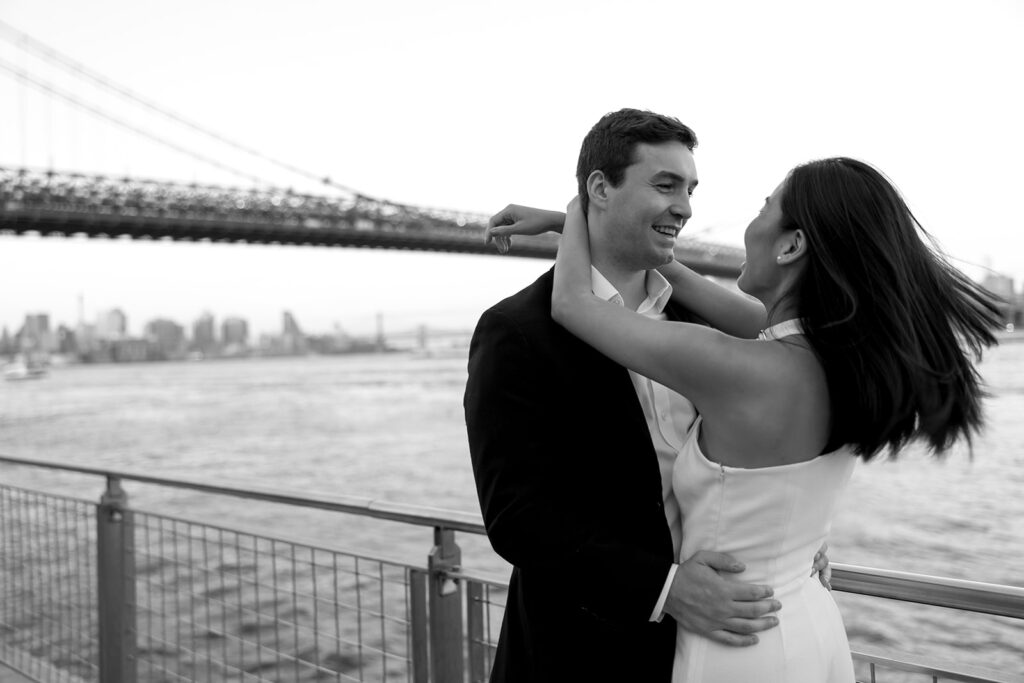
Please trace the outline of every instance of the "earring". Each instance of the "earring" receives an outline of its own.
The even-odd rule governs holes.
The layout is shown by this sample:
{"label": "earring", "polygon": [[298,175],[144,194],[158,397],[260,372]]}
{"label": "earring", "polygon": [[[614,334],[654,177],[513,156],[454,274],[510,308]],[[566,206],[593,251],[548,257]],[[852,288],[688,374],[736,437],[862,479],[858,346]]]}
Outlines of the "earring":
{"label": "earring", "polygon": [[782,263],[783,257],[782,255],[778,255],[777,258],[777,263]]}

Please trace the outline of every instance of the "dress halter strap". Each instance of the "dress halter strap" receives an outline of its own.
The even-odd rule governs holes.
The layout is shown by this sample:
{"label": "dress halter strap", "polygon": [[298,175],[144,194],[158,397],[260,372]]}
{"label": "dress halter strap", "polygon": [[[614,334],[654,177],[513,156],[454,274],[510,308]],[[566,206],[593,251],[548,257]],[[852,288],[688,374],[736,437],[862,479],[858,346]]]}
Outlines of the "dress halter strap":
{"label": "dress halter strap", "polygon": [[803,334],[804,330],[801,320],[796,318],[783,321],[769,327],[761,331],[758,336],[758,340],[763,340],[767,341],[776,340],[790,335]]}

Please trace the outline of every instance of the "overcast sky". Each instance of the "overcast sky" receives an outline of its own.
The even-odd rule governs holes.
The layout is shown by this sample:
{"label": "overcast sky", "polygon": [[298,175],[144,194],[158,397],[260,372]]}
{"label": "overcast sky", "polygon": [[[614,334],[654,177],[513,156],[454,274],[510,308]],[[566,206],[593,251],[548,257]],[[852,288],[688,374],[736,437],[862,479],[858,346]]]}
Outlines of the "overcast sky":
{"label": "overcast sky", "polygon": [[[1018,206],[1024,185],[1023,4],[1014,0],[809,2],[487,1],[384,2],[223,0],[162,3],[121,0],[1,0],[0,19],[139,95],[222,135],[369,195],[406,203],[492,213],[511,201],[561,208],[575,190],[574,169],[581,138],[602,114],[628,105],[675,115],[697,131],[699,185],[687,233],[723,243],[741,245],[743,228],[788,169],[807,159],[843,154],[871,161],[894,180],[923,224],[973,277],[987,267],[1024,281],[1024,220]],[[26,312],[47,311],[56,322],[75,323],[81,294],[87,321],[104,308],[122,307],[135,334],[149,318],[164,314],[187,324],[203,311],[248,317],[257,330],[277,330],[282,310],[290,309],[306,330],[370,329],[377,310],[395,327],[427,324],[469,327],[487,305],[529,283],[550,264],[538,260],[347,249],[166,244],[2,237],[0,324],[16,330]],[[0,69],[0,164],[236,185],[249,182],[145,140],[59,99],[47,97]],[[0,60],[101,109],[221,163],[279,184],[310,190],[301,179],[200,137],[71,77],[14,45],[5,32]]]}

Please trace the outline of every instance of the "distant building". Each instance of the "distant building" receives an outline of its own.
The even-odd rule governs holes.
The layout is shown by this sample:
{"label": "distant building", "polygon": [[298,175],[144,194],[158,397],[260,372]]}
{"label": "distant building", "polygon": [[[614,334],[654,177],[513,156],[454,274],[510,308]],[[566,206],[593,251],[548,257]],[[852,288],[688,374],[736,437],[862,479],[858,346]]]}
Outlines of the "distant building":
{"label": "distant building", "polygon": [[56,334],[56,340],[57,352],[64,355],[73,355],[78,354],[79,350],[75,332],[74,330],[62,324],[58,328]]}
{"label": "distant building", "polygon": [[14,341],[11,337],[6,326],[5,326],[0,337],[0,354],[10,355],[16,352]]}
{"label": "distant building", "polygon": [[315,335],[310,335],[306,337],[309,350],[318,354],[326,354],[364,353],[382,350],[376,338],[353,338],[336,324],[334,330],[331,334]]}
{"label": "distant building", "polygon": [[184,327],[173,321],[166,319],[153,319],[145,325],[144,337],[149,347],[151,358],[155,360],[166,360],[184,357],[186,348],[186,339]]}
{"label": "distant building", "polygon": [[223,320],[221,327],[221,338],[222,344],[226,347],[232,346],[245,347],[248,345],[248,334],[249,336],[248,324],[246,320],[238,317],[228,317]]}
{"label": "distant building", "polygon": [[122,339],[127,336],[127,317],[121,309],[115,308],[98,313],[95,329],[95,338],[100,341],[113,341]]}
{"label": "distant building", "polygon": [[988,273],[982,281],[981,285],[994,294],[1005,300],[1009,301],[1014,295],[1013,279],[1011,277],[997,273]]}
{"label": "distant building", "polygon": [[80,323],[75,330],[75,339],[77,348],[77,352],[83,359],[98,350],[99,342],[96,332],[96,326],[85,323]]}
{"label": "distant building", "polygon": [[997,273],[988,273],[982,281],[982,286],[1001,299],[1000,308],[1002,312],[1004,324],[1019,328],[1024,324],[1024,291],[1018,296],[1014,290],[1014,283],[1011,277]]}
{"label": "distant building", "polygon": [[139,362],[149,360],[149,346],[145,339],[122,339],[110,342],[110,351],[111,359],[115,362]]}
{"label": "distant building", "polygon": [[193,324],[193,331],[191,348],[206,355],[211,355],[217,351],[217,342],[215,334],[215,321],[213,315],[208,312],[204,312]]}
{"label": "distant building", "polygon": [[1014,329],[1020,330],[1024,330],[1024,286],[1021,291],[1016,293],[1010,298],[1006,313],[1006,317],[1008,325],[1012,325]]}
{"label": "distant building", "polygon": [[42,352],[47,353],[56,351],[56,339],[49,326],[49,315],[44,313],[27,314],[23,325],[16,335],[15,345],[18,351],[25,352]]}
{"label": "distant building", "polygon": [[297,322],[290,312],[284,310],[283,317],[281,343],[283,352],[292,355],[305,354],[308,350],[308,345],[306,337],[302,332]]}
{"label": "distant building", "polygon": [[292,334],[300,336],[302,335],[300,327],[292,314],[288,311],[284,311],[283,316],[282,331],[284,335]]}

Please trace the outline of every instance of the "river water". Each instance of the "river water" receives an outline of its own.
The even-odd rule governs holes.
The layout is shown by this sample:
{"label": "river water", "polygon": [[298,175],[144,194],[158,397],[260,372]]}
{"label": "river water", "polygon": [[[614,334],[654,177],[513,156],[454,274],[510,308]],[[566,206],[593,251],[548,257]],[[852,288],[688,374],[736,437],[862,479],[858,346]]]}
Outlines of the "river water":
{"label": "river water", "polygon": [[[461,403],[466,378],[465,357],[423,358],[410,353],[178,363],[68,366],[54,369],[46,380],[0,385],[0,454],[308,492],[344,494],[464,511],[477,511]],[[1024,343],[1010,343],[989,352],[980,368],[991,394],[986,404],[988,427],[975,442],[973,458],[961,447],[940,463],[911,448],[895,462],[881,460],[859,466],[842,503],[830,540],[832,561],[1024,587],[1024,373]],[[1011,672],[1024,672],[1024,624],[1015,620],[964,615],[958,612],[837,594],[854,647],[882,647]],[[275,535],[296,536],[423,564],[430,545],[429,531],[371,522],[344,520],[326,513],[248,504],[187,492],[127,484],[133,503],[167,512],[262,528]],[[30,468],[0,466],[2,481],[99,498],[99,481]],[[508,566],[491,552],[484,539],[459,535],[466,566],[507,577]]]}

